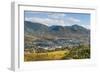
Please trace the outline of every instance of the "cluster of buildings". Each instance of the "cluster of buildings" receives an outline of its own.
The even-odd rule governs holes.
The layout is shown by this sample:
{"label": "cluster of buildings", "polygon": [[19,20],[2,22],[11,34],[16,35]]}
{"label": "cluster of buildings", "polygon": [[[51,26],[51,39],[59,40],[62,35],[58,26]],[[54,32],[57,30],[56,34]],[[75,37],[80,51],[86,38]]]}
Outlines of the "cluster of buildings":
{"label": "cluster of buildings", "polygon": [[73,40],[63,39],[58,39],[54,40],[39,40],[33,41],[32,45],[33,45],[39,49],[40,48],[42,48],[48,50],[53,50],[57,48],[69,47],[78,46],[80,43],[81,42],[77,40]]}

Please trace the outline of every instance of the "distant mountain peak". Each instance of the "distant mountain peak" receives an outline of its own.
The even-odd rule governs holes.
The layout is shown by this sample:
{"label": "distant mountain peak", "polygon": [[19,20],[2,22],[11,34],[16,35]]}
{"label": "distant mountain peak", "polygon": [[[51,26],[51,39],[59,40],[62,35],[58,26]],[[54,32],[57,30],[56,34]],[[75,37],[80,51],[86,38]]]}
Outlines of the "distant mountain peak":
{"label": "distant mountain peak", "polygon": [[83,27],[77,24],[75,24],[70,27],[78,27],[76,28],[81,27],[83,28]]}
{"label": "distant mountain peak", "polygon": [[65,28],[62,26],[58,25],[55,25],[48,27],[52,30],[56,31],[63,30]]}

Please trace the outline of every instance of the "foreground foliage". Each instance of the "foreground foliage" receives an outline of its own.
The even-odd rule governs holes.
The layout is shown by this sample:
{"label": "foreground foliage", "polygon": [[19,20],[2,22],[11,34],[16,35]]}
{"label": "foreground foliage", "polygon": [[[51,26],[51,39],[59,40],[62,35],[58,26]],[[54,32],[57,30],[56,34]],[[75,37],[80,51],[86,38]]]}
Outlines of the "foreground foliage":
{"label": "foreground foliage", "polygon": [[70,47],[63,48],[52,50],[47,50],[43,51],[42,49],[42,52],[38,52],[34,53],[30,48],[30,51],[28,53],[24,53],[24,61],[36,61],[49,60],[60,60],[73,59],[85,59],[90,58],[90,47],[89,46],[79,45],[80,46],[69,48]]}

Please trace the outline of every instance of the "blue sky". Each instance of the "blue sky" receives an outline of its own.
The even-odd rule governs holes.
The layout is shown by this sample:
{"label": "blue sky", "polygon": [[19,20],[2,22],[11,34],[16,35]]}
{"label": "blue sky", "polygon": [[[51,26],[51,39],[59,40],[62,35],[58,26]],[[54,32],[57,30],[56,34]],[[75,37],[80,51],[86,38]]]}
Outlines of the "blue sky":
{"label": "blue sky", "polygon": [[53,12],[37,12],[29,11],[25,11],[24,14],[25,20],[28,21],[42,23],[45,25],[50,26],[55,25],[70,26],[76,24],[77,24],[86,28],[90,29],[90,14],[84,13],[65,13],[55,12],[57,13]]}

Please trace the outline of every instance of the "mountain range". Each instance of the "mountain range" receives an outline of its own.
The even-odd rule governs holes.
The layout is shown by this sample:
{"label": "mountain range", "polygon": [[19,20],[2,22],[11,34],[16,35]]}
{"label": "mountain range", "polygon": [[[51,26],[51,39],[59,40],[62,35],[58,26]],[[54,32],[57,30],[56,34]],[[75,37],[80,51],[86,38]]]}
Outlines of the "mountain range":
{"label": "mountain range", "polygon": [[65,38],[74,39],[72,38],[81,39],[85,39],[90,38],[90,30],[76,24],[75,24],[71,26],[59,26],[55,25],[51,26],[47,26],[41,23],[32,22],[28,21],[24,21],[24,32],[25,36],[28,35],[32,35],[38,37],[45,37],[49,38],[47,37],[51,38],[49,37],[53,38],[57,37],[55,38]]}

